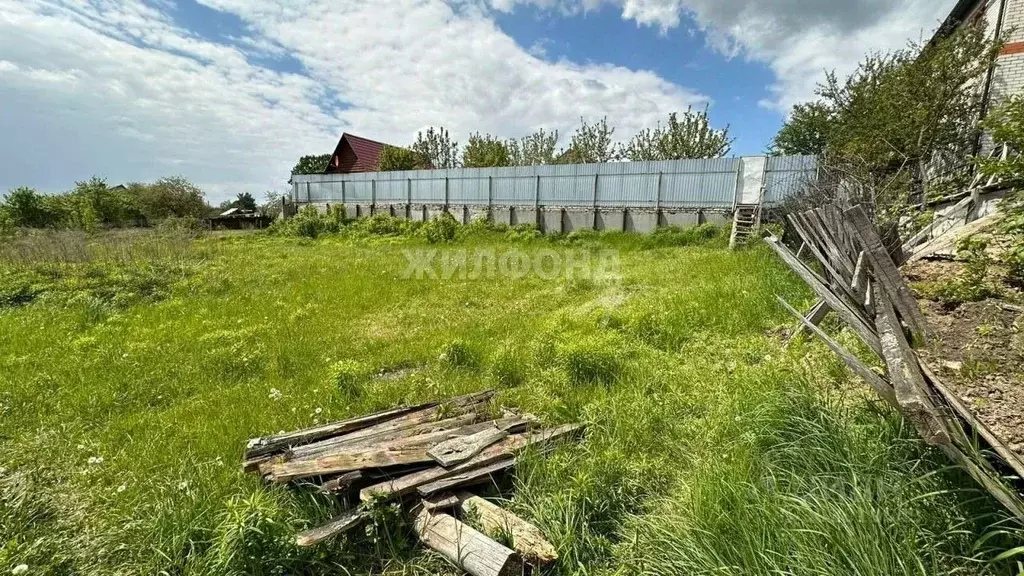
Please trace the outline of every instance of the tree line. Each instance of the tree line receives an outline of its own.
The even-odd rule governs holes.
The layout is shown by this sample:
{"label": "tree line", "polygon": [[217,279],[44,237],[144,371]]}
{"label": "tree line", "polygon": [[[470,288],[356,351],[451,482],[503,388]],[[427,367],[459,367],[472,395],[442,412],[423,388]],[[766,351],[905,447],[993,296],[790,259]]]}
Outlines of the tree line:
{"label": "tree line", "polygon": [[[655,128],[642,130],[624,145],[613,140],[615,129],[605,118],[589,123],[584,117],[565,148],[558,148],[559,132],[542,129],[518,139],[512,138],[503,139],[490,134],[472,133],[463,147],[442,127],[432,127],[418,133],[415,141],[407,147],[386,146],[381,154],[378,171],[430,169],[523,166],[555,164],[598,163],[622,160],[641,161],[723,157],[730,152],[733,140],[729,135],[729,125],[719,129],[712,126],[706,108],[699,110],[689,108],[684,112],[670,114],[665,125],[659,123]],[[292,170],[292,174],[317,174],[326,171],[331,154],[303,156]]]}
{"label": "tree line", "polygon": [[[256,210],[258,206],[255,197],[249,193],[238,194],[235,199],[226,201],[215,207],[208,204],[203,190],[183,177],[176,176],[159,179],[151,183],[133,183],[117,186],[109,186],[104,179],[96,177],[77,183],[71,191],[55,194],[44,194],[28,187],[19,187],[6,194],[0,204],[0,231],[16,228],[64,228],[90,231],[94,229],[151,225],[169,219],[186,219],[197,220],[232,207]],[[273,205],[272,199],[268,196],[268,205]]]}

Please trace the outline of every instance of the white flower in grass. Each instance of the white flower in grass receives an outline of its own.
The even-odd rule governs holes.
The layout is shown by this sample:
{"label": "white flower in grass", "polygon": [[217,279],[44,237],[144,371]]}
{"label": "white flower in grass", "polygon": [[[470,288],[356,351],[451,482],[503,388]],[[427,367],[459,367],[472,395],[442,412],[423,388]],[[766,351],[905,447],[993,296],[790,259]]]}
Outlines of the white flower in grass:
{"label": "white flower in grass", "polygon": [[215,465],[219,466],[223,466],[224,464],[222,457],[218,456],[215,461]]}
{"label": "white flower in grass", "polygon": [[127,488],[126,484],[122,484],[117,488],[117,492],[120,493],[124,492]]}
{"label": "white flower in grass", "polygon": [[102,464],[104,460],[102,456],[92,456],[94,457],[89,457],[87,461],[89,465],[98,465]]}
{"label": "white flower in grass", "polygon": [[276,401],[282,399],[283,395],[280,390],[275,388],[271,388],[268,397],[272,400]]}
{"label": "white flower in grass", "polygon": [[178,489],[181,491],[185,491],[188,489],[189,485],[187,481],[180,481],[178,485]]}
{"label": "white flower in grass", "polygon": [[87,448],[82,444],[78,444],[77,447],[78,450],[84,450]]}
{"label": "white flower in grass", "polygon": [[11,573],[14,575],[18,575],[25,574],[30,570],[27,564],[21,564],[12,569]]}
{"label": "white flower in grass", "polygon": [[321,407],[317,407],[314,412],[314,413],[318,415],[322,413],[322,411],[323,411]]}

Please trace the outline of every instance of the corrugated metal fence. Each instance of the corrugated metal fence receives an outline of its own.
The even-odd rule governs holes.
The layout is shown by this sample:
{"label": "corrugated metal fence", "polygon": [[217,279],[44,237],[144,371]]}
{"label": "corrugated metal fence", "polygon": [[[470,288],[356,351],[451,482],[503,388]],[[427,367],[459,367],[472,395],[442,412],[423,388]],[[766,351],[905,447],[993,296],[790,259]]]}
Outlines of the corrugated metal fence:
{"label": "corrugated metal fence", "polygon": [[[293,200],[298,204],[333,202],[361,205],[407,204],[419,205],[613,207],[648,209],[682,209],[731,210],[736,202],[745,158],[714,159],[511,167],[355,173],[350,174],[298,175],[293,177]],[[768,205],[777,203],[794,193],[815,174],[817,164],[815,156],[768,157],[763,177],[763,201]]]}

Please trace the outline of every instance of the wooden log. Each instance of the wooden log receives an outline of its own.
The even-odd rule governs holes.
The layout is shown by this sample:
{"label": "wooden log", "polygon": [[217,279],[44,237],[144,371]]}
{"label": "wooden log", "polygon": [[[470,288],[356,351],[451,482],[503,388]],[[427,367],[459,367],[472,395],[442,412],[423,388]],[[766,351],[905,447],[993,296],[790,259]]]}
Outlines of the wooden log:
{"label": "wooden log", "polygon": [[421,503],[424,509],[431,512],[435,512],[441,510],[451,509],[457,507],[460,502],[459,498],[453,493],[449,492],[442,492],[423,499]]}
{"label": "wooden log", "polygon": [[475,518],[469,522],[476,524],[487,535],[503,534],[511,537],[512,547],[516,552],[520,553],[525,560],[536,565],[544,565],[557,560],[558,555],[554,547],[537,527],[516,515],[481,497],[463,491],[456,495],[464,519]]}
{"label": "wooden log", "polygon": [[485,448],[507,437],[509,431],[496,427],[480,431],[471,435],[454,438],[437,444],[428,451],[428,455],[444,467],[450,467],[466,461],[480,453]]}
{"label": "wooden log", "polygon": [[438,480],[420,486],[416,489],[420,495],[425,497],[440,492],[489,480],[495,475],[506,470],[514,465],[515,457],[510,456],[489,465],[454,474]]}
{"label": "wooden log", "polygon": [[879,289],[875,287],[876,324],[883,351],[882,356],[886,363],[896,399],[904,414],[914,425],[927,444],[934,445],[949,445],[950,435],[930,396],[916,357],[904,335],[892,306]]}
{"label": "wooden log", "polygon": [[436,514],[421,508],[415,516],[413,527],[422,542],[428,547],[440,554],[462,570],[473,576],[519,576],[523,574],[524,567],[520,554],[496,542],[447,514]]}
{"label": "wooden log", "polygon": [[529,446],[545,444],[580,433],[584,428],[580,425],[572,424],[525,434],[511,435],[500,442],[489,447],[468,461],[449,469],[437,466],[415,473],[367,487],[360,491],[360,500],[366,501],[401,497],[415,491],[419,486],[439,480],[451,475],[489,465],[504,459]]}
{"label": "wooden log", "polygon": [[371,516],[370,512],[360,507],[349,511],[336,517],[326,524],[299,533],[296,537],[296,544],[301,547],[311,546],[341,534],[361,524]]}
{"label": "wooden log", "polygon": [[881,346],[873,327],[842,298],[837,295],[825,285],[823,280],[806,267],[802,262],[796,259],[793,255],[777,238],[770,236],[764,239],[794,272],[803,279],[817,296],[826,302],[831,309],[844,321],[852,327],[855,332],[872,350],[881,356]]}
{"label": "wooden log", "polygon": [[[851,226],[850,229],[859,243],[874,274],[875,284],[889,300],[909,328],[916,343],[920,344],[926,342],[928,337],[927,323],[917,303],[905,282],[900,272],[886,250],[877,232],[862,207],[857,206],[844,212]],[[876,293],[876,306],[880,303]]]}
{"label": "wooden log", "polygon": [[1020,478],[1024,480],[1024,460],[1000,439],[995,434],[985,423],[977,419],[973,413],[956,394],[951,391],[937,376],[930,366],[919,357],[920,365],[925,377],[938,392],[950,407],[970,426],[972,430],[988,444]]}
{"label": "wooden log", "polygon": [[245,458],[250,460],[280,452],[292,447],[310,443],[322,439],[355,431],[417,411],[437,405],[437,401],[415,406],[402,407],[384,411],[369,415],[272,436],[251,439],[248,443]]}
{"label": "wooden log", "polygon": [[894,407],[899,407],[892,387],[887,381],[876,373],[859,359],[841,346],[817,326],[811,323],[800,314],[796,309],[791,306],[780,296],[776,296],[779,302],[791,313],[801,320],[805,328],[817,336],[836,354],[844,361],[848,368],[867,382],[876,392],[882,398],[888,402]]}

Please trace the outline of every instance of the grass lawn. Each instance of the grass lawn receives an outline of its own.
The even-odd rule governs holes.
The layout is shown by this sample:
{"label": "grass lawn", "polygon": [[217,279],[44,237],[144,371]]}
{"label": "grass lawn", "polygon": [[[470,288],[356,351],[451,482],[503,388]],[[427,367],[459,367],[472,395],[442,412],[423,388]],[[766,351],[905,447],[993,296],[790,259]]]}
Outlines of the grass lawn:
{"label": "grass lawn", "polygon": [[[586,440],[544,457],[529,456],[516,470],[510,507],[541,526],[562,555],[555,574],[1013,574],[1016,563],[992,558],[1022,543],[998,507],[941,458],[925,449],[896,415],[876,405],[827,350],[810,341],[785,347],[778,328],[793,324],[774,296],[807,308],[811,294],[764,248],[727,251],[721,237],[689,245],[683,237],[654,241],[622,234],[558,239],[512,239],[502,232],[480,232],[443,245],[415,238],[344,234],[311,240],[256,234],[213,235],[192,239],[154,234],[7,241],[0,275],[0,575],[26,563],[32,574],[450,574],[447,564],[418,547],[398,513],[386,508],[366,531],[307,550],[293,547],[294,532],[322,522],[339,510],[337,504],[310,492],[265,485],[238,467],[246,439],[394,406],[500,386],[499,404],[527,409],[551,424],[580,420],[588,425]],[[408,249],[497,253],[618,254],[618,276],[590,277],[405,278]]]}

